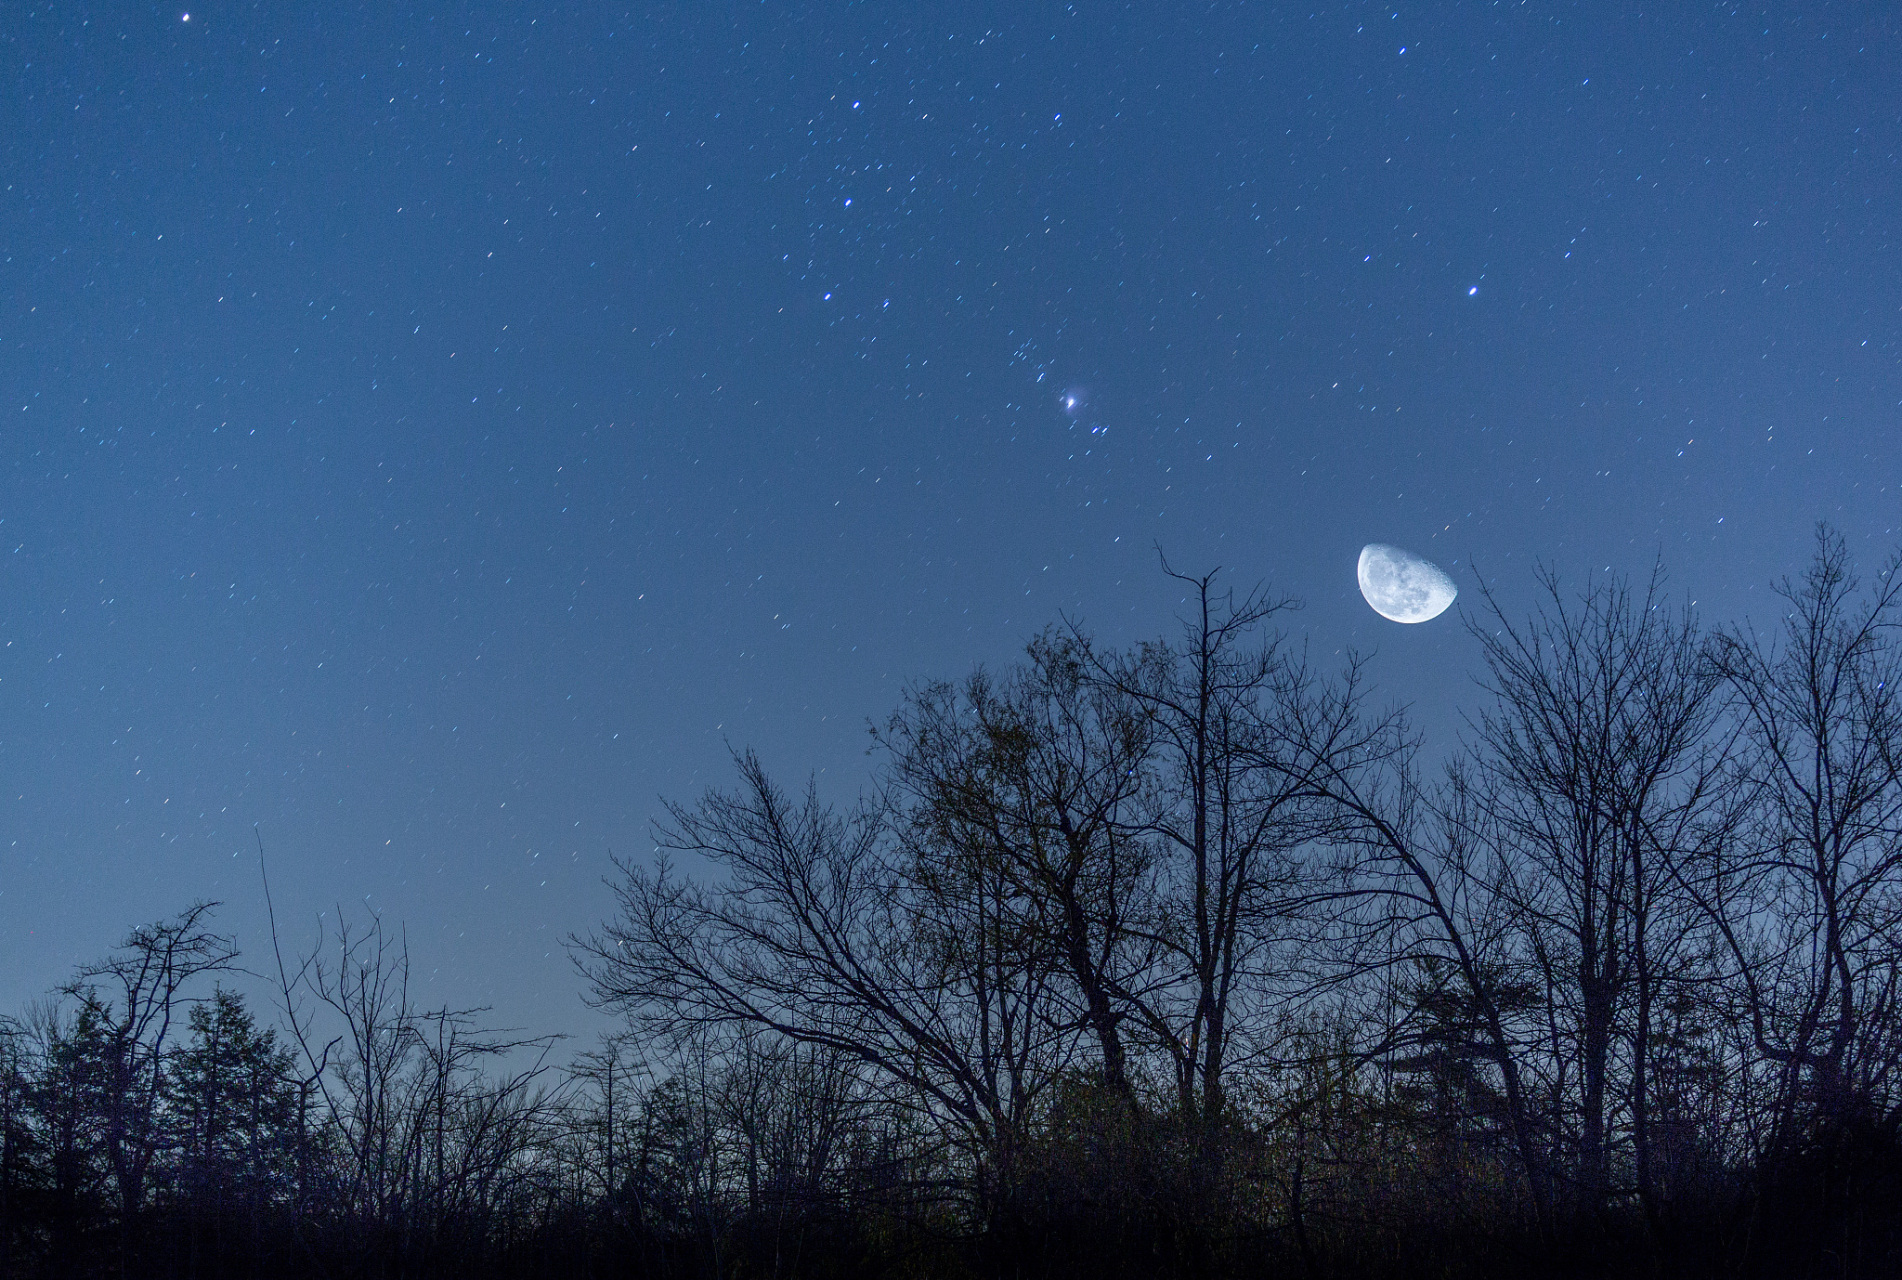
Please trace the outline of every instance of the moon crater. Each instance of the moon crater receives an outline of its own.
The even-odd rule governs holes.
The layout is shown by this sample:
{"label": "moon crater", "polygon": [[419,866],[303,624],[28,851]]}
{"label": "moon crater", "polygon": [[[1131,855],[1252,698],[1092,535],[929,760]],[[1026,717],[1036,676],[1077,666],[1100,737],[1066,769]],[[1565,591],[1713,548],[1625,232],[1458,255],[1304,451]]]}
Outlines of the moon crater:
{"label": "moon crater", "polygon": [[1398,547],[1376,543],[1365,546],[1360,554],[1357,571],[1360,591],[1370,606],[1384,617],[1397,622],[1411,624],[1429,621],[1444,612],[1457,597],[1457,589],[1451,578],[1434,564]]}

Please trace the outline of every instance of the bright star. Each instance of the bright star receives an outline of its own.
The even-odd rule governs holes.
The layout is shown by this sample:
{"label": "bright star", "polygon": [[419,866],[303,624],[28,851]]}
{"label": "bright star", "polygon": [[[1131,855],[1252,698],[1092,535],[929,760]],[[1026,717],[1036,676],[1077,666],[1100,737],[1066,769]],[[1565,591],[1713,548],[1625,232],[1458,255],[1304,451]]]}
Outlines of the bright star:
{"label": "bright star", "polygon": [[1477,286],[1473,286],[1468,289],[1469,296],[1475,296],[1478,291]]}

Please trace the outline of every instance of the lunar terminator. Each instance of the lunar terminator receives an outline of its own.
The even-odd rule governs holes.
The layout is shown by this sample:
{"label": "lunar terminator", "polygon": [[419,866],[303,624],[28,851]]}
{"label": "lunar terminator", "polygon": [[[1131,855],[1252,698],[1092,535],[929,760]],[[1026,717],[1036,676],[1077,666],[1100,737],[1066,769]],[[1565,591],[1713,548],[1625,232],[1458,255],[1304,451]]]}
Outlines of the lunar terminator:
{"label": "lunar terminator", "polygon": [[1429,621],[1444,612],[1457,597],[1457,589],[1451,578],[1434,564],[1412,553],[1391,545],[1374,543],[1366,545],[1360,553],[1357,570],[1358,582],[1362,595],[1374,610],[1390,620],[1409,624]]}

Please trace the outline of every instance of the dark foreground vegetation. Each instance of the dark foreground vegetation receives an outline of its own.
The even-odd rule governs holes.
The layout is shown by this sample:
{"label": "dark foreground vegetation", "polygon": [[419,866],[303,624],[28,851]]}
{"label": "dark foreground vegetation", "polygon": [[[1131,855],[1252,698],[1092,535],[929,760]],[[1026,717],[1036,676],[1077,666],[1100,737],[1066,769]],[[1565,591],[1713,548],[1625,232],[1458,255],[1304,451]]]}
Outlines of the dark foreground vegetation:
{"label": "dark foreground vegetation", "polygon": [[1841,541],[1826,533],[1769,634],[1705,629],[1650,590],[1599,579],[1573,593],[1552,580],[1534,617],[1472,614],[1487,670],[1462,743],[1427,770],[1401,713],[1374,704],[1354,662],[1324,670],[1273,633],[1277,604],[1185,578],[1193,608],[1177,639],[1109,652],[1072,627],[1045,633],[1015,670],[915,688],[875,735],[882,759],[874,788],[848,810],[783,790],[746,756],[735,788],[673,809],[661,841],[697,866],[623,865],[613,919],[574,945],[594,999],[626,1015],[627,1033],[558,1069],[457,1012],[411,1005],[403,950],[374,923],[252,967],[275,975],[280,998],[267,1018],[216,984],[237,958],[203,906],[147,929],[0,1034],[0,1268],[5,1276],[1119,1277],[1866,1276],[1902,1274],[1902,678],[1896,565],[1858,587]]}

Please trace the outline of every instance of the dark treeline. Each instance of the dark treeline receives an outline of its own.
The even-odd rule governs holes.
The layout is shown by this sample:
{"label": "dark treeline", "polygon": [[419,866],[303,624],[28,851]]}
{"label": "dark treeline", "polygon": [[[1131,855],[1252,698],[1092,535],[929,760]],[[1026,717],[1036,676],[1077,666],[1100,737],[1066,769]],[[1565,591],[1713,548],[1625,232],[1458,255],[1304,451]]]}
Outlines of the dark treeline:
{"label": "dark treeline", "polygon": [[217,983],[238,959],[204,906],[146,928],[0,1034],[0,1275],[847,1277],[1127,1276],[1486,1277],[1497,1275],[1860,1276],[1902,1272],[1902,659],[1897,562],[1859,585],[1841,539],[1827,532],[1768,630],[1706,629],[1649,583],[1541,581],[1541,608],[1520,619],[1486,601],[1468,617],[1485,669],[1461,742],[1427,767],[1402,711],[1378,703],[1355,659],[1324,669],[1275,630],[1283,604],[1185,577],[1193,608],[1176,638],[1109,650],[1072,625],[1050,629],[1012,669],[914,687],[876,732],[876,784],[849,808],[782,787],[748,754],[733,788],[670,807],[660,843],[696,865],[621,864],[614,915],[573,946],[594,1001],[625,1016],[626,1032],[556,1069],[550,1048],[481,1030],[475,1013],[413,1005],[401,943],[373,923],[264,964],[280,995],[267,1018]]}

